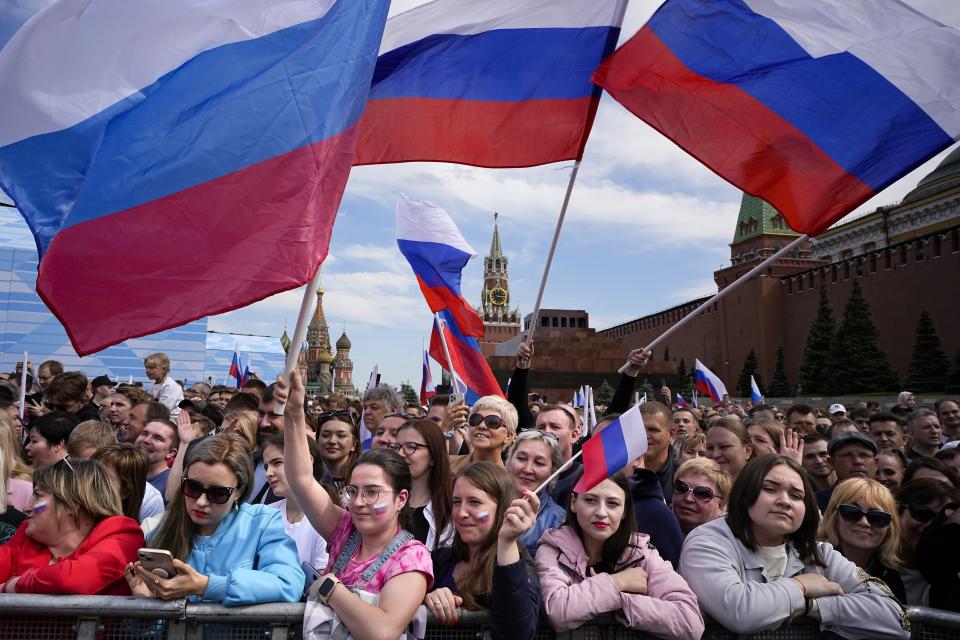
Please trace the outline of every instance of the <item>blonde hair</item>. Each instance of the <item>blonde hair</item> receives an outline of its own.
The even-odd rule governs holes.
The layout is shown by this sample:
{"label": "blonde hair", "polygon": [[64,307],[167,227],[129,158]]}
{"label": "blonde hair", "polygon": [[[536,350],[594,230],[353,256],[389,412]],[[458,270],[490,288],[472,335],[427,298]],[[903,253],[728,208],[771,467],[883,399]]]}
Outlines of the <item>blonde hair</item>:
{"label": "blonde hair", "polygon": [[708,429],[719,428],[723,428],[729,431],[737,437],[744,446],[750,446],[752,451],[752,442],[746,427],[737,419],[730,416],[724,416],[712,421]]}
{"label": "blonde hair", "polygon": [[236,411],[228,414],[224,419],[224,423],[231,422],[236,434],[240,436],[245,442],[247,447],[250,452],[254,451],[257,447],[257,419],[255,413],[248,411]]}
{"label": "blonde hair", "polygon": [[144,360],[145,365],[151,363],[158,365],[169,372],[170,370],[170,361],[168,355],[162,352],[159,352],[148,355]]}
{"label": "blonde hair", "polygon": [[680,457],[685,449],[698,446],[705,446],[706,442],[706,435],[700,432],[696,432],[694,433],[684,434],[676,440],[674,447],[675,458],[679,460]]}
{"label": "blonde hair", "polygon": [[872,508],[878,508],[892,515],[891,523],[886,529],[883,541],[873,552],[883,566],[894,569],[900,568],[899,548],[901,533],[901,528],[896,501],[887,487],[872,479],[855,477],[843,481],[836,485],[822,519],[817,534],[818,539],[827,541],[840,552],[842,542],[839,535],[838,526],[839,519],[838,508],[840,504],[854,503],[861,499]]}
{"label": "blonde hair", "polygon": [[85,449],[92,447],[96,450],[117,443],[116,431],[113,427],[98,420],[87,420],[77,425],[71,432],[67,440],[67,447],[68,455],[75,458],[81,456]]}
{"label": "blonde hair", "polygon": [[17,440],[16,430],[13,425],[13,418],[5,411],[0,411],[0,452],[3,456],[4,477],[16,480],[30,480],[33,476],[33,467],[29,466],[23,458],[22,448]]}
{"label": "blonde hair", "polygon": [[674,473],[674,478],[679,479],[686,474],[699,474],[708,478],[716,487],[719,495],[721,507],[725,506],[729,497],[732,484],[731,478],[727,472],[723,471],[717,462],[711,459],[701,457],[688,460],[681,464]]}
{"label": "blonde hair", "polygon": [[122,515],[122,510],[120,498],[110,480],[107,472],[101,463],[95,461],[75,460],[65,458],[55,464],[42,466],[36,469],[33,476],[34,490],[50,493],[59,504],[77,520],[82,511],[88,514],[96,523],[108,517]]}
{"label": "blonde hair", "polygon": [[508,401],[501,397],[491,395],[479,398],[470,408],[469,415],[472,415],[481,410],[496,412],[504,422],[508,432],[512,434],[516,434],[518,422],[518,416],[516,408]]}

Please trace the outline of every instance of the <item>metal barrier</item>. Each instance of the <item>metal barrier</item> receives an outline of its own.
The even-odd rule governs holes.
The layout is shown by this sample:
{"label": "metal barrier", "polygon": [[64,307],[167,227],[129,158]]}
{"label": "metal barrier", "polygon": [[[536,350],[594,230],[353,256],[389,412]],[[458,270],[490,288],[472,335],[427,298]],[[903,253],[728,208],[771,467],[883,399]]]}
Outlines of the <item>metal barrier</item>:
{"label": "metal barrier", "polygon": [[[128,597],[92,596],[46,596],[19,594],[0,594],[0,640],[301,640],[304,604],[269,604],[227,608],[220,605]],[[617,624],[612,616],[603,616],[580,628],[567,632],[555,632],[544,622],[539,628],[535,640],[633,640],[648,637]],[[907,610],[913,626],[912,640],[952,640],[960,638],[960,614],[931,609],[914,607]],[[775,630],[749,636],[738,636],[715,624],[709,624],[703,638],[707,640],[814,640],[822,636],[813,622],[799,621]],[[465,611],[458,626],[448,628],[431,621],[427,630],[427,640],[480,640],[489,636],[487,613]]]}

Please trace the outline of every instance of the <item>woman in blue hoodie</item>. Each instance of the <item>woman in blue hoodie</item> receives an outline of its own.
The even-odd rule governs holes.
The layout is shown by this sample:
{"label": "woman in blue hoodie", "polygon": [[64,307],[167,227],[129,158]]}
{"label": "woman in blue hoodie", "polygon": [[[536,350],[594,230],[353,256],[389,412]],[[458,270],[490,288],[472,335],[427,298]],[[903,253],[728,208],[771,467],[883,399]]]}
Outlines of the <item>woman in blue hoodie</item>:
{"label": "woman in blue hoodie", "polygon": [[127,580],[134,595],[166,599],[189,598],[222,603],[227,606],[272,602],[297,602],[302,594],[305,578],[300,566],[295,543],[284,532],[281,513],[272,507],[244,503],[251,491],[253,472],[252,462],[242,439],[238,435],[225,434],[201,439],[188,449],[184,462],[184,471],[180,486],[157,530],[148,541],[149,547],[168,550],[173,556],[173,565],[177,573],[169,578],[162,578],[136,563],[128,565],[126,573]]}

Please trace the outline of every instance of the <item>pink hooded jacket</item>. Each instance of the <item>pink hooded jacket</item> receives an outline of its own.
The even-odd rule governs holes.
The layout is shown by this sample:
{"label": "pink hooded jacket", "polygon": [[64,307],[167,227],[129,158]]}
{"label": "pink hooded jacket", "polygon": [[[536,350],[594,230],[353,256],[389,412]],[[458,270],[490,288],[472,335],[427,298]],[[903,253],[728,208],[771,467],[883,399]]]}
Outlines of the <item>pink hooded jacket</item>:
{"label": "pink hooded jacket", "polygon": [[664,638],[686,640],[700,638],[704,630],[704,623],[696,597],[682,577],[658,553],[645,534],[634,533],[631,542],[618,562],[617,570],[641,566],[648,574],[648,595],[631,594],[618,591],[610,574],[603,573],[587,578],[587,554],[577,533],[568,524],[556,529],[547,531],[541,539],[536,558],[544,609],[553,627],[559,631],[576,628],[604,613],[612,612],[620,623],[630,628]]}

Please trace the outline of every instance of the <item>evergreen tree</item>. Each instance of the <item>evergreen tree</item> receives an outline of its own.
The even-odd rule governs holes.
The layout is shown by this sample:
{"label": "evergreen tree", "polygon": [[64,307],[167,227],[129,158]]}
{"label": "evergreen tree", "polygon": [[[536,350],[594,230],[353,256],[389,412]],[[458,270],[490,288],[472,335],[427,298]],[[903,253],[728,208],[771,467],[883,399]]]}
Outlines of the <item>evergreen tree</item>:
{"label": "evergreen tree", "polygon": [[958,351],[955,356],[952,368],[945,384],[945,390],[949,393],[960,393],[960,351]]}
{"label": "evergreen tree", "polygon": [[669,349],[670,348],[666,347],[664,353],[664,361],[670,361]]}
{"label": "evergreen tree", "polygon": [[644,380],[639,389],[639,394],[642,398],[645,394],[648,401],[652,401],[657,400],[656,392],[650,381],[648,375]]}
{"label": "evergreen tree", "polygon": [[826,392],[830,361],[830,353],[833,347],[833,335],[836,329],[836,324],[833,318],[833,309],[830,305],[826,287],[820,287],[820,307],[807,335],[807,341],[803,348],[803,360],[800,365],[800,386],[805,394]]}
{"label": "evergreen tree", "polygon": [[415,391],[409,382],[403,382],[400,386],[400,392],[406,403],[419,404],[419,395],[417,391]]}
{"label": "evergreen tree", "polygon": [[763,388],[762,383],[758,369],[758,362],[753,348],[752,347],[744,362],[743,367],[737,381],[737,393],[739,397],[746,398],[751,398],[751,384],[750,379],[752,375],[763,394]]}
{"label": "evergreen tree", "polygon": [[767,394],[772,397],[787,397],[792,395],[791,388],[788,381],[785,370],[783,345],[779,345],[777,351],[775,370],[766,391]]}
{"label": "evergreen tree", "polygon": [[945,377],[949,369],[949,361],[943,350],[940,339],[936,332],[932,316],[928,311],[922,310],[917,321],[914,349],[904,385],[908,390],[920,392],[937,391],[943,390],[946,382]]}
{"label": "evergreen tree", "polygon": [[684,358],[681,357],[678,364],[677,373],[678,381],[677,392],[684,396],[686,398],[690,398],[688,380],[688,373],[686,367]]}
{"label": "evergreen tree", "polygon": [[595,404],[600,405],[608,405],[612,401],[615,390],[605,378],[597,390],[596,390],[594,398]]}
{"label": "evergreen tree", "polygon": [[898,380],[886,354],[878,342],[879,332],[872,321],[870,306],[864,295],[859,280],[854,280],[851,295],[844,309],[843,318],[836,334],[829,363],[829,382],[827,392],[833,394],[896,391],[898,387]]}

